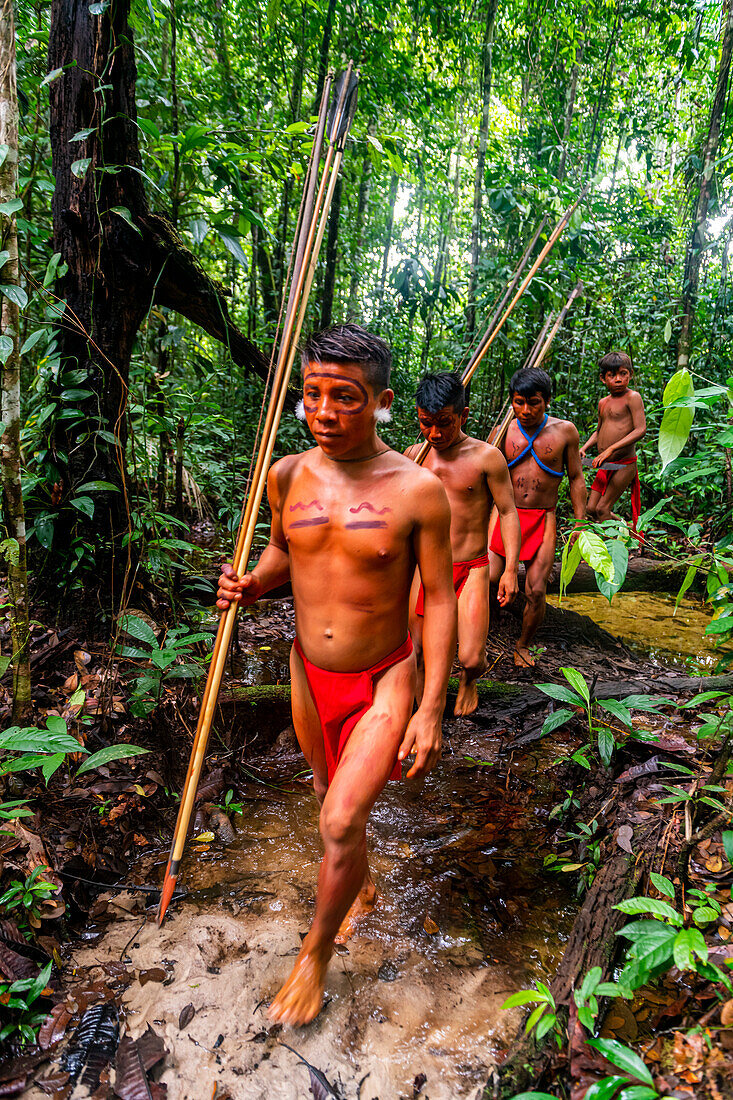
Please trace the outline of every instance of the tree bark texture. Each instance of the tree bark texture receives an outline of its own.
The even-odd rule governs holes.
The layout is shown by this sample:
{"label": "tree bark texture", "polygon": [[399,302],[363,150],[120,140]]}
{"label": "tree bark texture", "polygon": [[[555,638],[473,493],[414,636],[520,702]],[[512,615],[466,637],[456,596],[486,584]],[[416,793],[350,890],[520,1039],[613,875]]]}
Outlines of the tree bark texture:
{"label": "tree bark texture", "polygon": [[492,75],[492,45],[494,24],[499,0],[489,0],[482,44],[481,93],[482,108],[478,135],[477,158],[474,182],[474,197],[471,236],[471,266],[467,296],[466,323],[467,336],[470,340],[475,332],[476,318],[476,295],[481,242],[482,214],[482,202],[487,144],[488,140]]}
{"label": "tree bark texture", "polygon": [[705,240],[705,230],[714,178],[714,166],[720,140],[721,128],[725,113],[733,45],[733,4],[728,0],[724,0],[722,44],[716,84],[716,89],[711,109],[708,133],[703,152],[700,185],[693,224],[687,246],[683,279],[681,309],[682,320],[677,346],[677,370],[688,367],[692,348],[692,333],[697,300],[702,256]]}
{"label": "tree bark texture", "polygon": [[377,293],[378,312],[381,312],[385,290],[389,255],[391,250],[394,221],[394,213],[399,181],[398,174],[394,170],[391,174],[387,210],[387,219],[381,268]]}
{"label": "tree bark texture", "polygon": [[[3,516],[7,539],[3,551],[8,573],[13,677],[13,723],[25,724],[30,719],[31,695],[29,644],[29,621],[25,518],[21,484],[20,407],[19,303],[3,292],[0,325],[3,346],[2,395],[0,414],[4,426],[0,447]],[[18,112],[16,72],[15,30],[13,0],[3,0],[0,24],[0,144],[7,149],[0,168],[0,204],[12,203],[17,197],[18,171]],[[8,256],[1,268],[0,281],[13,295],[20,291],[16,213],[1,213],[0,218],[0,248]]]}
{"label": "tree bark texture", "polygon": [[332,324],[336,278],[336,273],[338,254],[338,238],[343,176],[339,175],[336,182],[329,217],[322,295],[320,324],[322,329]]}
{"label": "tree bark texture", "polygon": [[[359,263],[362,252],[366,215],[369,199],[373,167],[371,158],[368,154],[364,157],[359,187],[351,253],[351,270],[346,315],[347,320],[356,320],[361,316],[361,311],[357,305],[358,292],[361,279]],[[374,133],[376,126],[372,120],[368,127],[368,133]]]}
{"label": "tree bark texture", "polygon": [[[78,415],[55,423],[54,442],[67,502],[80,482],[99,479],[112,483],[120,491],[95,494],[95,513],[90,525],[96,537],[115,555],[128,524],[125,466],[127,379],[134,338],[148,310],[155,303],[174,309],[226,344],[235,361],[265,378],[268,364],[261,353],[230,320],[222,289],[209,278],[167,217],[150,211],[144,191],[137,134],[135,95],[136,69],[132,32],[128,22],[129,0],[116,1],[103,15],[92,15],[83,0],[52,0],[48,68],[64,70],[50,86],[52,159],[56,185],[53,201],[53,246],[69,269],[56,288],[66,305],[61,322],[62,389],[60,396],[66,412],[73,411]],[[55,535],[70,538],[73,509],[63,509]],[[75,370],[75,398],[64,399],[63,373]],[[106,443],[97,432],[109,432]]]}

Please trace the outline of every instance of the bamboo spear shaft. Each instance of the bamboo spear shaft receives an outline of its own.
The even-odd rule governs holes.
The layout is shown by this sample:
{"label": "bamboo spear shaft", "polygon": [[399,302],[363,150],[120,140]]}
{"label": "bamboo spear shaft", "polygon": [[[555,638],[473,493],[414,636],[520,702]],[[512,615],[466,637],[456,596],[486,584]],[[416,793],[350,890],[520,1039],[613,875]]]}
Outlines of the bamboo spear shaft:
{"label": "bamboo spear shaft", "polygon": [[[329,130],[329,145],[312,218],[310,214],[308,193],[303,209],[296,253],[296,263],[267,414],[238,537],[233,563],[236,574],[242,575],[246,570],[254,538],[256,521],[265,487],[267,474],[306,309],[319,249],[323,237],[346,138],[355,108],[357,78],[353,75],[353,63],[350,63],[341,83]],[[215,709],[237,611],[236,603],[222,614],[201,707],[160,900],[158,924],[162,923],[175,887]],[[312,160],[313,172],[307,184],[308,190],[315,179],[325,125],[325,117],[331,81],[330,75],[324,93]]]}
{"label": "bamboo spear shaft", "polygon": [[[464,372],[462,379],[465,388],[510,315],[540,266],[568,224],[573,213],[588,191],[589,185],[586,185],[578,197],[564,213],[522,282],[500,320],[474,356]],[[413,460],[418,464],[422,465],[430,449],[430,443],[426,440]]]}
{"label": "bamboo spear shaft", "polygon": [[[511,409],[507,415],[511,399],[507,397],[502,405],[497,418],[490,430],[486,441],[498,447],[504,436],[512,415]],[[554,313],[552,311],[548,316],[525,361],[522,369],[527,369],[534,365],[537,356],[540,348],[554,317]]]}
{"label": "bamboo spear shaft", "polygon": [[[536,355],[536,350],[544,333],[546,333],[552,315],[550,315],[525,363],[525,367],[539,367],[546,356],[556,335],[575,299],[584,292],[582,280],[576,284],[559,314],[540,352]],[[492,432],[487,441],[498,447],[501,447],[514,415],[513,410],[510,406],[497,430]]]}

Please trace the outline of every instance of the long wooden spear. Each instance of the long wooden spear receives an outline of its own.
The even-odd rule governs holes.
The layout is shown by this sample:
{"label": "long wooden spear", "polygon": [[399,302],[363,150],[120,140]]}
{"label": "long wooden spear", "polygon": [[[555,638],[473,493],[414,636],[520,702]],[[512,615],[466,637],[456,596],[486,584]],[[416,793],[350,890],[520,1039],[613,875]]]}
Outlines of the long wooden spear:
{"label": "long wooden spear", "polygon": [[[233,562],[234,571],[241,576],[246,572],[271,459],[314,274],[347,136],[356,106],[357,75],[350,64],[337,83],[334,101],[328,109],[333,78],[330,73],[325,84],[314,145],[305,186],[306,194],[302,207],[289,295],[273,381],[259,448],[253,468],[250,491],[243,512]],[[160,898],[158,925],[162,924],[177,880],[196,793],[237,612],[237,605],[233,604],[221,617],[204,693]],[[328,148],[317,192],[316,184],[323,139],[327,128]]]}
{"label": "long wooden spear", "polygon": [[[464,371],[461,379],[465,388],[480,364],[540,266],[568,224],[573,213],[588,191],[590,185],[586,185],[576,199],[566,210],[531,267],[502,316],[488,336],[484,339]],[[417,464],[422,464],[430,450],[430,443],[426,439],[414,459]]]}
{"label": "long wooden spear", "polygon": [[[546,333],[552,318],[552,313],[548,318],[523,367],[539,367],[549,351],[555,337],[575,299],[583,293],[584,287],[581,279],[574,287],[564,305],[539,351],[541,342]],[[511,405],[497,428],[492,429],[487,441],[498,447],[502,444],[514,415]]]}

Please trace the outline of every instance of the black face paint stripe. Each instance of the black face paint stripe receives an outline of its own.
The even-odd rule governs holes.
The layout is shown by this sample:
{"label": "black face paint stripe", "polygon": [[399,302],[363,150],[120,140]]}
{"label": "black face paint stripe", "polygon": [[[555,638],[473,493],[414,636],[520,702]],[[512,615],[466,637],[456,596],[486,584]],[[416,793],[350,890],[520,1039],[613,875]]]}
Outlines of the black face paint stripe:
{"label": "black face paint stripe", "polygon": [[[333,374],[326,372],[309,371],[304,380],[304,388],[310,378],[326,378],[339,381],[344,381],[357,388],[362,395],[362,403],[357,407],[350,410],[343,410],[343,415],[357,415],[363,411],[367,404],[369,399],[368,393],[363,385],[352,377],[339,374]],[[304,407],[307,413],[311,415],[316,411],[317,406],[306,404],[304,398]]]}

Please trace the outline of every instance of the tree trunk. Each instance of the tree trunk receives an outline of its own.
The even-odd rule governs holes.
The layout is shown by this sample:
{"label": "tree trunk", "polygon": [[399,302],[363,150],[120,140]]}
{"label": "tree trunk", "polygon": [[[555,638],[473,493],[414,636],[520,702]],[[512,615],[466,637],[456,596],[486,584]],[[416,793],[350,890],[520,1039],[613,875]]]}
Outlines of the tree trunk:
{"label": "tree trunk", "polygon": [[[1,245],[8,258],[2,266],[2,283],[9,293],[3,294],[0,322],[2,349],[0,359],[3,363],[1,415],[4,430],[0,444],[0,461],[2,468],[2,505],[8,541],[3,548],[8,574],[13,677],[13,723],[26,724],[30,717],[31,695],[29,648],[29,622],[25,519],[21,485],[20,414],[19,304],[24,296],[19,284],[18,246],[16,216],[13,212],[0,214]],[[18,110],[16,76],[15,30],[13,0],[3,0],[0,24],[0,143],[6,150],[0,169],[0,203],[7,204],[17,199],[18,169]]]}
{"label": "tree trunk", "polygon": [[568,143],[574,113],[579,73],[583,54],[583,45],[582,42],[578,49],[571,71],[570,80],[566,96],[566,106],[564,119],[562,149],[557,172],[557,180],[562,181],[565,177]]}
{"label": "tree trunk", "polygon": [[329,0],[321,44],[319,52],[319,63],[316,90],[312,113],[317,114],[319,108],[327,71],[334,16],[336,5],[336,0]]}
{"label": "tree trunk", "polygon": [[476,295],[481,238],[482,202],[486,153],[488,140],[492,73],[492,51],[493,31],[498,4],[498,0],[489,0],[488,5],[482,45],[482,63],[481,86],[482,107],[478,138],[477,160],[474,181],[474,195],[471,238],[471,266],[467,295],[466,324],[467,340],[470,344],[474,334],[476,322]]}
{"label": "tree trunk", "polygon": [[696,306],[703,249],[705,241],[705,230],[711,194],[714,168],[726,104],[733,44],[733,4],[728,0],[724,0],[723,13],[723,36],[715,94],[711,110],[708,134],[703,152],[699,191],[692,230],[688,241],[683,279],[681,309],[682,320],[677,346],[677,369],[687,368],[692,346],[692,332]]}
{"label": "tree trunk", "polygon": [[52,0],[48,68],[64,71],[50,86],[52,158],[56,187],[53,199],[53,246],[69,268],[56,289],[67,304],[60,334],[62,363],[76,370],[76,398],[64,401],[65,411],[77,414],[54,425],[54,446],[68,505],[81,482],[102,479],[118,490],[94,493],[94,515],[90,519],[67,506],[57,515],[55,537],[62,546],[81,539],[94,543],[97,554],[95,564],[101,590],[110,583],[111,607],[120,591],[114,592],[125,570],[129,548],[122,550],[122,538],[129,524],[125,463],[127,383],[131,353],[138,329],[152,302],[172,308],[227,344],[234,361],[266,378],[267,362],[259,350],[231,323],[221,287],[211,281],[168,219],[149,210],[143,187],[137,135],[135,96],[136,70],[132,31],[128,22],[129,0],[119,0],[102,15],[92,15],[83,0]]}

